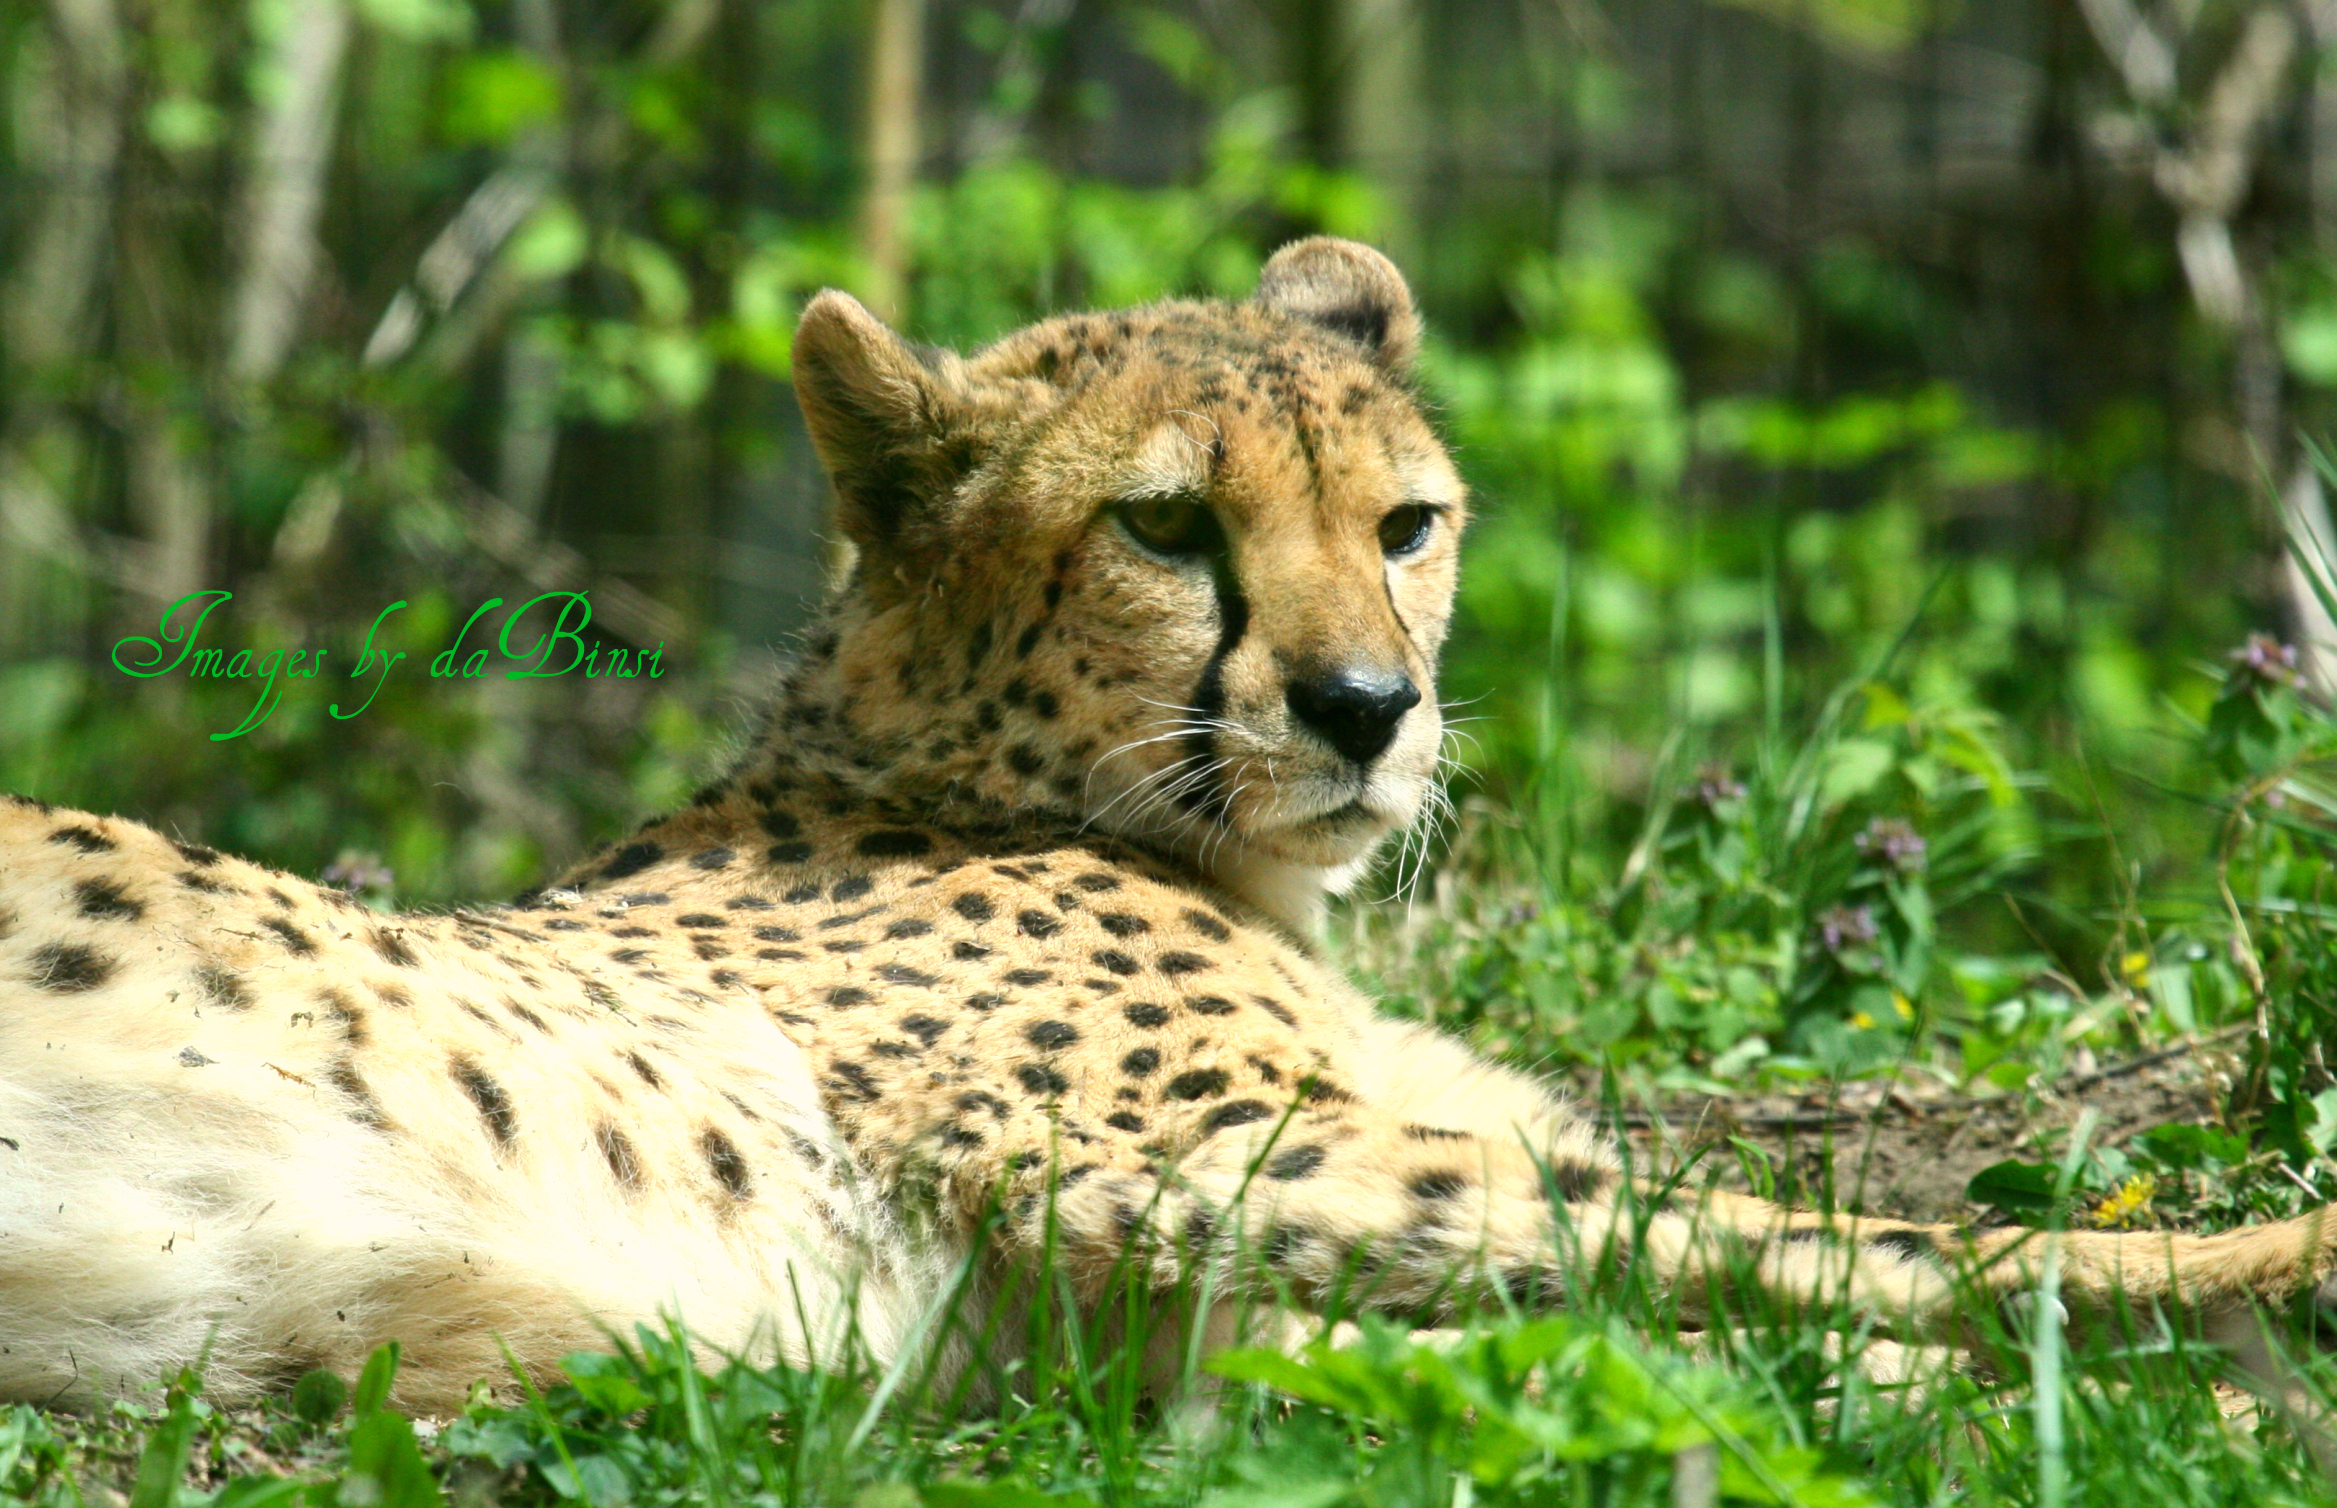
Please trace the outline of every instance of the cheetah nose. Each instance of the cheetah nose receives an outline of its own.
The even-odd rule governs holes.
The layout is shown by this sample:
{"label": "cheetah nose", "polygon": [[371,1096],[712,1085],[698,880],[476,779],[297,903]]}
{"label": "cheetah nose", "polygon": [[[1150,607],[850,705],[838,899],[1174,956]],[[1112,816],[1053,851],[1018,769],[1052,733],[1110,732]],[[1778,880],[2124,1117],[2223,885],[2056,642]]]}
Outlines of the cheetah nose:
{"label": "cheetah nose", "polygon": [[1404,715],[1421,701],[1420,691],[1405,673],[1372,667],[1350,666],[1293,680],[1286,689],[1287,705],[1299,720],[1356,764],[1368,764],[1389,746]]}

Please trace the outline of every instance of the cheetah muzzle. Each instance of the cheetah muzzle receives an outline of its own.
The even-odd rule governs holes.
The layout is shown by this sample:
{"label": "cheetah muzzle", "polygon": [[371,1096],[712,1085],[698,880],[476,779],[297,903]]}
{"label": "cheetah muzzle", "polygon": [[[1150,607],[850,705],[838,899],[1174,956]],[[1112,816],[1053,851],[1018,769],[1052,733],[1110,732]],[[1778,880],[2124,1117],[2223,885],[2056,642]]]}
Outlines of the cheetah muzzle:
{"label": "cheetah muzzle", "polygon": [[[407,1403],[445,1409],[511,1354],[538,1375],[604,1332],[678,1311],[709,1348],[807,1361],[847,1343],[968,1362],[933,1332],[933,1296],[970,1270],[969,1305],[1005,1303],[1044,1247],[1089,1305],[1130,1281],[1170,1294],[1207,1271],[1219,1306],[1353,1303],[1432,1323],[1475,1302],[1558,1303],[1570,1254],[1631,1245],[1696,1308],[1719,1286],[1842,1299],[1873,1328],[1913,1341],[1957,1340],[1960,1286],[2024,1292],[2038,1251],[2024,1236],[1796,1212],[1725,1193],[1663,1209],[1557,1095],[1424,1028],[1379,1017],[1312,942],[1320,905],[1432,801],[1441,730],[1434,671],[1450,614],[1466,494],[1411,390],[1420,324],[1399,273],[1366,247],[1317,238],[1277,253],[1251,299],[1056,317],[969,356],[911,348],[843,293],[812,300],[795,343],[795,381],[855,562],[735,768],[690,802],[509,907],[403,916],[121,820],[0,801],[0,1395],[88,1401],[208,1356],[210,1387],[233,1398],[401,1340]],[[2061,1296],[2078,1319],[2166,1299],[2211,1319],[2325,1284],[2337,1269],[2319,1214],[2211,1238],[2075,1234],[2061,1241]]]}

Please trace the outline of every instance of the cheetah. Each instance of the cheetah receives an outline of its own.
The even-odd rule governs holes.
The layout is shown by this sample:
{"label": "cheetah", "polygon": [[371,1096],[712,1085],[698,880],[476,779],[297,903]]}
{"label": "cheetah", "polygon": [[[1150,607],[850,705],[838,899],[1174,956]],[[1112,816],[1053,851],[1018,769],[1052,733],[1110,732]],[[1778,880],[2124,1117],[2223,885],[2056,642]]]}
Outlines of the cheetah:
{"label": "cheetah", "polygon": [[[507,906],[404,916],[122,820],[0,801],[0,1397],[87,1403],[203,1358],[213,1393],[244,1398],[399,1340],[403,1402],[443,1411],[507,1363],[548,1378],[565,1352],[671,1313],[712,1353],[817,1360],[850,1343],[883,1359],[965,1343],[936,1337],[935,1295],[1009,1303],[1041,1254],[1089,1307],[1131,1283],[1163,1295],[1207,1274],[1192,1322],[1214,1337],[1235,1305],[1367,1309],[1434,1325],[1474,1303],[1556,1306],[1567,1290],[1566,1255],[1631,1249],[1674,1287],[1692,1319],[1721,1284],[1844,1303],[1879,1334],[1954,1343],[1970,1284],[2017,1301],[2037,1282],[2042,1242],[2022,1234],[1814,1214],[1720,1192],[1669,1207],[1556,1092],[1425,1027],[1381,1016],[1321,950],[1320,912],[1429,801],[1442,734],[1434,671],[1450,618],[1467,497],[1413,390],[1420,322],[1401,274],[1370,248],[1316,237],[1276,253],[1249,299],[1053,317],[969,356],[911,346],[842,292],[822,292],[801,315],[793,377],[854,562],[733,768],[688,803]],[[2080,1233],[2057,1238],[2061,1301],[2079,1318],[2163,1300],[2210,1320],[2321,1286],[2337,1267],[2320,1213],[2217,1237]]]}

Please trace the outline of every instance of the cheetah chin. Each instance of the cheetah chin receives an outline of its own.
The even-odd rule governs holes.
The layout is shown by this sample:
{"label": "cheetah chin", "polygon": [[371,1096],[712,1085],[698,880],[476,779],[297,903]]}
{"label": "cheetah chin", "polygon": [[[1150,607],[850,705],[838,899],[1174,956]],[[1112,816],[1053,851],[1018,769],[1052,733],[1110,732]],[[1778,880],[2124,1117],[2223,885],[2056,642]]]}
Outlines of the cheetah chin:
{"label": "cheetah chin", "polygon": [[[841,292],[811,301],[794,346],[795,380],[855,561],[735,767],[691,801],[508,907],[403,916],[121,820],[0,801],[0,1395],[88,1403],[204,1358],[211,1390],[235,1400],[400,1340],[404,1402],[444,1411],[511,1355],[539,1380],[604,1332],[678,1312],[710,1355],[930,1357],[944,1374],[1012,1359],[942,1323],[951,1304],[1009,1338],[1043,1252],[1088,1306],[1138,1282],[1218,1344],[1250,1314],[1359,1306],[1434,1324],[1478,1302],[1557,1305],[1580,1254],[1633,1245],[1693,1318],[1725,1290],[1841,1300],[1862,1326],[1906,1340],[1958,1342],[1973,1288],[2020,1300],[2042,1262],[2036,1237],[1806,1213],[1724,1194],[1667,1204],[1550,1088],[1371,1008],[1313,940],[1323,900],[1432,800],[1442,726],[1434,693],[1467,497],[1411,388],[1420,327],[1402,277],[1366,247],[1316,238],[1278,252],[1251,299],[1055,317],[968,356],[912,348]],[[2321,1288],[2336,1265],[2323,1213],[2215,1237],[2078,1233],[2058,1238],[2061,1298],[2078,1326],[2156,1303],[2221,1335],[2254,1304]]]}

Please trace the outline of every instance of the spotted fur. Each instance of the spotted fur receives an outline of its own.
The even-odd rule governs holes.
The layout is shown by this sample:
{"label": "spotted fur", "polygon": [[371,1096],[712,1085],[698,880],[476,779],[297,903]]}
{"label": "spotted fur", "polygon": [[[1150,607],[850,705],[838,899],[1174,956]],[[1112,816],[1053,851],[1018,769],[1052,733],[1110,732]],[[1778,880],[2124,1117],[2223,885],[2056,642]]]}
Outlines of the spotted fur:
{"label": "spotted fur", "polygon": [[[119,820],[0,801],[0,1397],[84,1399],[139,1385],[208,1351],[212,1388],[236,1397],[400,1339],[408,1401],[445,1408],[511,1352],[537,1374],[600,1333],[678,1309],[710,1348],[808,1359],[856,1335],[883,1357],[933,1341],[930,1305],[990,1228],[970,1303],[1000,1298],[1048,1242],[1087,1303],[1132,1280],[1175,1291],[1205,1273],[1225,1315],[1242,1300],[1357,1304],[1432,1322],[1470,1302],[1563,1303],[1576,1259],[1635,1245],[1695,1314],[1719,1283],[1747,1281],[1791,1301],[1839,1293],[1875,1327],[1916,1340],[1954,1339],[1956,1281],[2022,1293],[2039,1249],[2019,1236],[1799,1213],[1724,1194],[1673,1209],[1631,1194],[1612,1149],[1547,1087],[1372,1010],[1313,941],[1319,906],[1429,800],[1441,730],[1432,682],[1451,603],[1464,491],[1409,388],[1419,326],[1400,276],[1368,249],[1316,239],[1279,253],[1252,299],[1053,318],[971,357],[911,349],[841,293],[811,303],[794,348],[798,389],[857,560],[737,767],[690,802],[504,909],[383,918],[330,891]],[[2334,1264],[2317,1215],[2213,1238],[2073,1234],[2060,1242],[2063,1300],[2081,1313],[2176,1296],[2218,1313],[2324,1282]]]}

